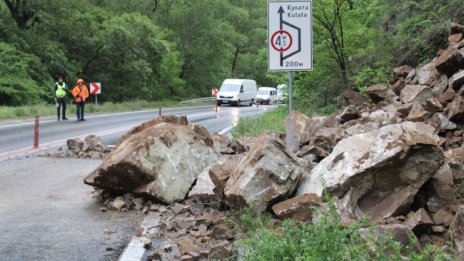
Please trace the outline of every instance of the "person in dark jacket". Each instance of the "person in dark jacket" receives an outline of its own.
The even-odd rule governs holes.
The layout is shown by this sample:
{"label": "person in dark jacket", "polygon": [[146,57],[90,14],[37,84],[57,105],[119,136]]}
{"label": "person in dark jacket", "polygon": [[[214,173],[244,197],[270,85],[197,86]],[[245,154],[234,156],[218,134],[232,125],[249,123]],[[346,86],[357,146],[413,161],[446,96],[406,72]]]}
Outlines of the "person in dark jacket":
{"label": "person in dark jacket", "polygon": [[[62,77],[59,77],[57,82],[54,85],[54,98],[57,109],[57,120],[60,121],[60,119],[64,120],[68,120],[66,117],[66,100],[67,92],[69,91],[67,86]],[[62,118],[60,118],[60,109],[62,109]]]}

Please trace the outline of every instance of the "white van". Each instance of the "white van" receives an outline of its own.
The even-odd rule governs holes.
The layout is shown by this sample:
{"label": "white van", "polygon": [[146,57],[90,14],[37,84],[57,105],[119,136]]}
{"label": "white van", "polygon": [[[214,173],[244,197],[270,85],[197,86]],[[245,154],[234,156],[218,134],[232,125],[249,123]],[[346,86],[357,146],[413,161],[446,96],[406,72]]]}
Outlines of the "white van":
{"label": "white van", "polygon": [[257,96],[257,103],[262,104],[272,104],[276,102],[277,98],[277,89],[272,87],[261,87],[258,89]]}
{"label": "white van", "polygon": [[255,80],[239,79],[226,79],[223,83],[217,96],[217,105],[219,106],[223,104],[229,104],[239,106],[242,104],[246,104],[251,106],[256,101],[257,93],[257,89]]}

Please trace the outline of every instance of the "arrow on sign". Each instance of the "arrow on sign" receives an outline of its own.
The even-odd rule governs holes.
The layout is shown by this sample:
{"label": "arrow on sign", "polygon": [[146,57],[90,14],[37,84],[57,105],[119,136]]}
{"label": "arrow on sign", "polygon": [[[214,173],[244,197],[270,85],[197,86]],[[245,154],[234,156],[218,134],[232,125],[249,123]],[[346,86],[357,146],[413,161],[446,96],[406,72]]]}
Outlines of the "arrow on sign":
{"label": "arrow on sign", "polygon": [[101,83],[91,83],[91,94],[95,95],[96,94],[100,94],[101,92]]}
{"label": "arrow on sign", "polygon": [[[278,11],[278,12],[280,15],[280,30],[283,30],[283,15],[284,11],[282,6],[281,5]],[[283,56],[283,52],[280,52],[280,56],[281,66],[283,65],[283,60],[284,62]]]}
{"label": "arrow on sign", "polygon": [[277,13],[281,14],[280,15],[280,28],[281,32],[283,30],[283,26],[284,24],[296,30],[298,34],[298,49],[292,53],[288,54],[289,55],[284,56],[283,52],[280,53],[280,66],[283,66],[283,61],[293,56],[301,51],[301,28],[298,27],[284,20],[283,19],[284,10],[282,6],[281,5]]}
{"label": "arrow on sign", "polygon": [[285,13],[283,8],[281,5],[278,11],[278,12],[280,15],[280,30],[284,29],[283,28],[283,13]]}

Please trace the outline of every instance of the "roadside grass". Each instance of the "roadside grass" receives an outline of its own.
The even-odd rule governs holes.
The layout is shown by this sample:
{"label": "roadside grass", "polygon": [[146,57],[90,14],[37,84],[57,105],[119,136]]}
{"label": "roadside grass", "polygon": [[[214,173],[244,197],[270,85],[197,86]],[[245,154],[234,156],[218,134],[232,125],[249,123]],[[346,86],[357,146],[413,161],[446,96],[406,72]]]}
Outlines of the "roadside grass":
{"label": "roadside grass", "polygon": [[267,131],[273,131],[282,132],[285,130],[284,125],[284,121],[288,114],[288,108],[285,106],[280,106],[274,110],[263,114],[259,116],[241,119],[240,120],[237,126],[233,129],[232,134],[233,138],[236,139],[243,136],[247,136],[256,137]]}
{"label": "roadside grass", "polygon": [[[171,100],[164,101],[152,102],[140,100],[118,103],[106,102],[102,104],[96,105],[92,103],[87,103],[85,109],[86,113],[122,112],[125,111],[134,111],[148,109],[156,109],[160,107],[172,107],[176,106],[180,107],[185,106],[193,106],[191,105],[183,105],[177,101],[169,101]],[[38,114],[42,117],[47,116],[56,116],[56,108],[54,104],[49,104],[44,103],[40,104],[19,106],[17,107],[0,106],[0,120],[23,119],[31,118]],[[75,105],[68,101],[67,106],[67,115],[74,115],[76,110]],[[195,106],[206,105],[209,103],[202,103],[200,104],[195,104]]]}
{"label": "roadside grass", "polygon": [[341,218],[332,202],[330,203],[329,212],[324,214],[315,210],[314,224],[307,224],[297,223],[291,220],[286,220],[281,223],[272,221],[270,214],[256,215],[248,210],[241,214],[237,220],[233,221],[237,230],[246,234],[248,238],[235,242],[241,260],[372,260],[379,260],[383,261],[392,260],[454,260],[454,258],[448,255],[438,248],[428,245],[418,251],[413,240],[407,245],[402,245],[390,237],[376,238],[373,228],[369,229],[367,234],[360,234],[360,228],[368,226],[366,221],[361,221],[349,226],[340,226]]}

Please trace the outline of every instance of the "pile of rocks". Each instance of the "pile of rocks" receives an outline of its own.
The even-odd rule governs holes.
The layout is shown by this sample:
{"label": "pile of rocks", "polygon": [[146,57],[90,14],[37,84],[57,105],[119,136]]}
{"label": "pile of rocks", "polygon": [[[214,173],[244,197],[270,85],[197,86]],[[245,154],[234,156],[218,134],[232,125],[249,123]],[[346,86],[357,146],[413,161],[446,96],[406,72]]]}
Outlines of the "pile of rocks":
{"label": "pile of rocks", "polygon": [[151,251],[148,255],[151,260],[223,260],[233,255],[233,246],[232,241],[238,237],[230,225],[226,221],[226,213],[217,210],[216,208],[201,204],[186,201],[185,205],[177,203],[166,210],[160,207],[159,214],[161,221],[159,231],[149,236],[156,240],[161,238],[165,241],[159,247]]}
{"label": "pile of rocks", "polygon": [[[270,211],[278,218],[293,218],[302,222],[312,222],[312,207],[324,208],[323,195],[331,195],[346,225],[366,216],[371,224],[377,225],[377,234],[391,233],[399,241],[406,240],[408,232],[413,232],[419,242],[441,244],[448,240],[450,229],[455,231],[453,239],[458,251],[464,252],[464,235],[461,230],[464,214],[464,206],[459,190],[464,179],[464,26],[453,24],[449,40],[451,46],[430,63],[417,69],[406,66],[396,68],[392,84],[371,86],[367,92],[368,98],[350,90],[342,95],[348,105],[330,116],[310,117],[293,111],[285,121],[286,134],[267,132],[260,137],[230,141],[227,137],[209,134],[202,126],[189,124],[185,117],[161,117],[137,127],[120,140],[115,150],[105,158],[101,166],[85,179],[84,183],[106,190],[133,193],[158,203],[171,204],[190,200],[190,208],[196,204],[211,204],[220,209],[237,209],[249,207],[257,212]],[[198,227],[199,223],[184,220],[177,225],[169,220],[161,231],[181,231],[179,238],[189,234],[188,242],[201,242],[215,226]],[[184,251],[181,246],[179,254],[189,260],[198,260],[195,250]],[[187,218],[199,218],[192,213]],[[161,256],[166,249],[156,252]],[[230,246],[223,242],[224,249]]]}
{"label": "pile of rocks", "polygon": [[105,155],[111,152],[111,148],[104,143],[100,138],[94,135],[88,135],[83,141],[77,138],[75,139],[67,139],[67,151],[60,151],[56,153],[48,153],[41,156],[44,156],[58,158],[68,158],[91,159],[103,159]]}

